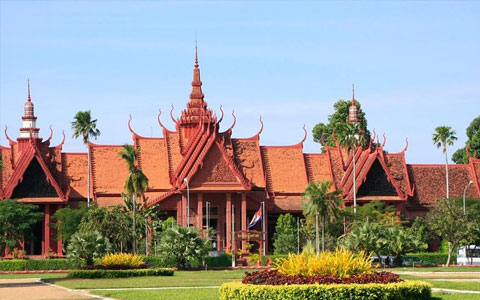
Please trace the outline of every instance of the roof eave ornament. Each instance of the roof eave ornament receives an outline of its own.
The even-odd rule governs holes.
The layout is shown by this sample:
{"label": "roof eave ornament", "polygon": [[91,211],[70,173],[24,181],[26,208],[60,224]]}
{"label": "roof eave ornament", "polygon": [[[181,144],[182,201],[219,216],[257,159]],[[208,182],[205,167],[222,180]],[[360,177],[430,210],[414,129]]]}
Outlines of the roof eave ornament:
{"label": "roof eave ornament", "polygon": [[157,120],[159,124],[165,131],[170,132],[174,132],[170,130],[162,123],[161,119],[161,116],[162,112],[160,108],[159,111],[159,113],[157,117]]}
{"label": "roof eave ornament", "polygon": [[6,124],[5,126],[5,131],[4,131],[6,138],[9,142],[9,143],[11,146],[17,144],[17,142],[16,142],[10,138],[7,132],[8,128]]}
{"label": "roof eave ornament", "polygon": [[54,148],[61,150],[65,142],[65,132],[63,129],[62,133],[63,137],[62,136],[62,140],[59,145],[58,145]]}
{"label": "roof eave ornament", "polygon": [[171,118],[174,123],[177,123],[177,121],[173,115],[174,107],[173,103],[171,106],[170,115]]}

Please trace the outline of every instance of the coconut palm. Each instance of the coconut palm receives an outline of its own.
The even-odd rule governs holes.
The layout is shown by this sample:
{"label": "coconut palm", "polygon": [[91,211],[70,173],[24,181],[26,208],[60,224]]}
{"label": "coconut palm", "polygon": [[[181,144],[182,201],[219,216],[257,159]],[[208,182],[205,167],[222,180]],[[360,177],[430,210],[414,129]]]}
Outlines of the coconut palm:
{"label": "coconut palm", "polygon": [[96,128],[97,123],[97,119],[92,120],[90,110],[85,111],[80,111],[75,115],[74,120],[71,124],[73,132],[73,138],[77,138],[82,137],[84,144],[87,145],[88,166],[87,175],[87,206],[91,205],[90,204],[90,179],[91,159],[90,152],[88,148],[88,143],[90,138],[93,137],[96,139],[100,134],[100,130]]}
{"label": "coconut palm", "polygon": [[356,159],[355,155],[357,147],[362,146],[365,142],[365,137],[361,128],[361,124],[357,122],[352,123],[348,122],[342,125],[342,133],[339,138],[339,142],[341,146],[345,147],[348,151],[352,150],[353,184],[353,194],[354,216],[356,216]]}
{"label": "coconut palm", "polygon": [[[123,145],[123,150],[119,153],[122,159],[126,161],[129,171],[129,175],[126,180],[124,188],[128,195],[132,196],[134,204],[136,204],[136,199],[141,198],[147,189],[148,185],[148,179],[142,171],[137,165],[137,159],[139,150],[130,145]],[[131,205],[133,208],[133,230],[134,234],[133,247],[133,253],[136,253],[136,205]]]}
{"label": "coconut palm", "polygon": [[449,126],[440,126],[435,128],[435,130],[432,136],[433,143],[439,148],[442,147],[442,150],[445,155],[445,159],[446,163],[445,165],[446,175],[446,198],[449,199],[449,181],[448,162],[447,149],[447,145],[452,146],[457,137],[455,136],[456,132]]}
{"label": "coconut palm", "polygon": [[340,190],[335,190],[331,191],[332,182],[325,180],[326,181],[321,181],[309,183],[302,197],[309,200],[303,204],[304,214],[308,216],[315,216],[316,236],[316,251],[319,252],[319,246],[318,217],[321,216],[322,234],[322,251],[325,251],[325,225],[327,217],[331,220],[334,220],[339,215],[339,207],[342,203],[341,192]]}

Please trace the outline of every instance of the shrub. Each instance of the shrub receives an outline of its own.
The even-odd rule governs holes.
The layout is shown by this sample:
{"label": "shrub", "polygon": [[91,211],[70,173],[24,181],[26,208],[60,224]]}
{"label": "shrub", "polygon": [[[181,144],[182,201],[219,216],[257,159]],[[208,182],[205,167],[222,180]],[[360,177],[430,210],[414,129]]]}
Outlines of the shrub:
{"label": "shrub", "polygon": [[107,254],[96,262],[96,265],[102,268],[107,269],[137,269],[147,266],[143,260],[142,256],[128,253],[116,253],[114,254]]}
{"label": "shrub", "polygon": [[205,257],[208,251],[208,242],[200,236],[198,229],[191,227],[173,226],[162,233],[160,244],[158,247],[159,254],[167,261],[175,261],[178,268],[187,268],[200,265],[201,260]]}
{"label": "shrub", "polygon": [[210,257],[210,256],[205,258],[205,264],[209,267],[228,267],[232,265],[232,255],[230,254],[225,254],[215,257]]}
{"label": "shrub", "polygon": [[329,275],[299,276],[290,276],[281,274],[276,270],[266,270],[246,274],[242,282],[246,284],[277,285],[300,284],[352,284],[359,283],[363,284],[370,283],[380,283],[384,284],[404,281],[399,278],[399,275],[389,272],[376,272],[369,274],[358,275],[346,278],[340,278],[335,276]]}
{"label": "shrub", "polygon": [[273,262],[273,264],[277,264],[280,260],[281,259],[289,258],[288,257],[288,255],[280,254],[282,255],[268,255],[262,256],[262,264],[264,267],[267,263],[268,258],[270,258]]}
{"label": "shrub", "polygon": [[170,258],[162,256],[155,255],[153,256],[147,256],[143,257],[144,262],[146,263],[148,267],[153,268],[172,268],[177,266],[176,261]]}
{"label": "shrub", "polygon": [[75,270],[68,273],[68,278],[122,278],[129,277],[152,276],[173,276],[174,272],[173,269],[161,268],[155,269],[141,269],[119,270],[103,270],[99,269],[95,270]]}
{"label": "shrub", "polygon": [[418,281],[405,281],[405,282],[382,284],[343,284],[323,285],[319,284],[297,285],[257,285],[245,284],[238,282],[231,282],[222,284],[220,288],[220,300],[239,300],[243,299],[270,300],[301,300],[305,299],[328,300],[409,300],[413,299],[418,300],[431,300],[431,287],[429,283]]}
{"label": "shrub", "polygon": [[110,251],[111,247],[109,240],[105,238],[97,231],[91,232],[79,232],[73,235],[69,243],[67,252],[67,256],[71,262],[79,266],[85,265],[90,268],[94,263],[94,259],[100,258]]}
{"label": "shrub", "polygon": [[287,275],[299,275],[303,276],[322,275],[332,275],[340,278],[349,277],[353,275],[366,274],[373,272],[372,262],[371,258],[362,251],[356,254],[347,250],[338,250],[338,249],[333,252],[323,252],[319,255],[307,254],[305,251],[298,255],[294,254],[290,254],[287,259],[279,259],[276,269],[282,274]]}
{"label": "shrub", "polygon": [[18,260],[14,259],[12,260],[0,260],[0,271],[13,271],[36,270],[68,270],[76,268],[72,263],[65,259],[53,259],[31,260]]}
{"label": "shrub", "polygon": [[[448,253],[442,253],[434,252],[436,253],[425,252],[421,252],[419,253],[412,253],[405,255],[408,257],[418,257],[423,263],[428,264],[441,265],[446,263],[448,257]],[[456,255],[452,255],[451,259],[453,264],[456,264]]]}

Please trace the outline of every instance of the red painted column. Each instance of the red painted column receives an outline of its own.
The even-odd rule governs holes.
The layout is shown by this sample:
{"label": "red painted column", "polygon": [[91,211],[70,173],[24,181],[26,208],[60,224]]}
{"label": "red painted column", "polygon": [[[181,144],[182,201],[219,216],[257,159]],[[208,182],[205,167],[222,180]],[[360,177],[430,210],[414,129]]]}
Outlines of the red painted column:
{"label": "red painted column", "polygon": [[[241,196],[241,229],[242,231],[246,231],[247,229],[247,208],[246,193],[242,193]],[[243,251],[247,250],[244,248],[246,247],[247,241],[242,241],[242,249]]]}
{"label": "red painted column", "polygon": [[203,194],[198,194],[197,197],[197,228],[202,231],[203,229]]}
{"label": "red painted column", "polygon": [[231,242],[232,223],[231,212],[231,208],[232,202],[231,195],[232,194],[228,193],[226,195],[226,240],[227,244],[226,246],[228,251],[231,251],[232,247]]}
{"label": "red painted column", "polygon": [[224,250],[225,248],[224,242],[225,224],[225,203],[224,201],[220,201],[218,205],[218,215],[217,236],[217,241],[218,249],[220,250]]}
{"label": "red painted column", "polygon": [[[182,199],[178,199],[177,202],[177,220],[176,220],[178,225],[182,225],[183,224],[182,221]],[[183,196],[182,197],[183,199]]]}
{"label": "red painted column", "polygon": [[44,214],[45,212],[44,219],[44,240],[43,255],[45,256],[49,250],[51,246],[50,244],[51,236],[51,232],[49,224],[50,222],[50,206],[49,204],[45,204],[44,209]]}
{"label": "red painted column", "polygon": [[188,225],[187,224],[187,199],[186,194],[182,193],[182,221],[181,225],[184,226]]}
{"label": "red painted column", "polygon": [[[235,194],[232,200],[232,201],[234,205],[234,217],[235,221],[234,222],[234,226],[233,231],[234,233],[240,230],[241,226],[241,200],[238,194],[236,196]],[[235,239],[234,241],[235,245],[234,245],[236,250],[238,250],[242,248],[238,248],[239,243],[240,242]]]}

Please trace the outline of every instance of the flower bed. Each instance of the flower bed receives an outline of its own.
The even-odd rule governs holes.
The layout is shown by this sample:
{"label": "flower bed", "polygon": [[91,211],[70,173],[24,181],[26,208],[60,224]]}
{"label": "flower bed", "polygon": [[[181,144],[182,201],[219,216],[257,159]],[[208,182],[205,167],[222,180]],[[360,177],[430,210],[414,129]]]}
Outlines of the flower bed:
{"label": "flower bed", "polygon": [[431,287],[429,283],[418,281],[406,281],[404,282],[381,284],[376,283],[362,284],[332,284],[328,285],[320,284],[303,284],[281,285],[256,285],[237,282],[224,283],[220,288],[220,300],[241,300],[245,299],[268,300],[298,300],[303,299],[330,300],[408,300],[412,299],[417,300],[431,300]]}
{"label": "flower bed", "polygon": [[282,274],[275,270],[268,270],[264,271],[259,271],[251,273],[246,273],[246,274],[242,282],[245,284],[264,285],[280,285],[303,284],[360,284],[375,283],[382,284],[402,282],[398,275],[390,272],[376,272],[368,274],[365,274],[342,278],[336,276],[330,275],[297,276],[291,276]]}
{"label": "flower bed", "polygon": [[139,269],[117,270],[104,270],[100,269],[92,270],[75,270],[68,273],[68,278],[122,278],[129,277],[152,276],[173,276],[175,270],[168,268],[158,268],[156,269]]}

